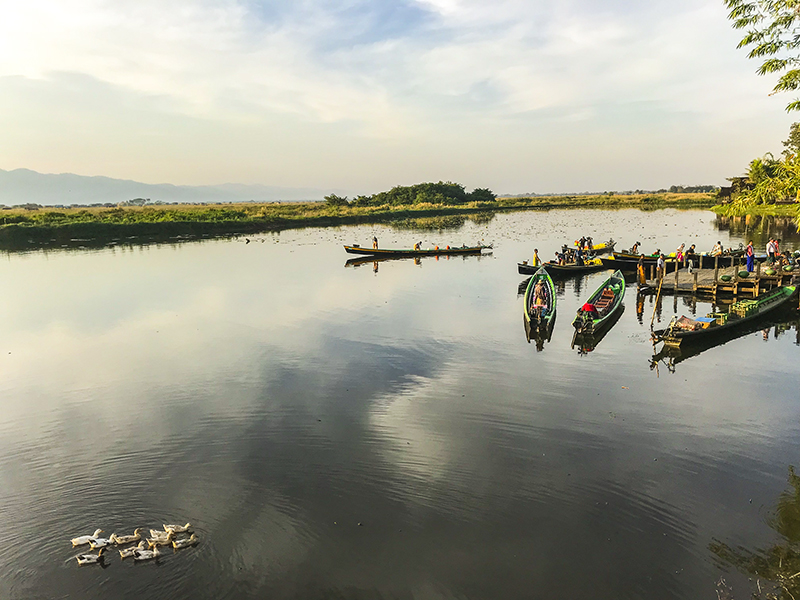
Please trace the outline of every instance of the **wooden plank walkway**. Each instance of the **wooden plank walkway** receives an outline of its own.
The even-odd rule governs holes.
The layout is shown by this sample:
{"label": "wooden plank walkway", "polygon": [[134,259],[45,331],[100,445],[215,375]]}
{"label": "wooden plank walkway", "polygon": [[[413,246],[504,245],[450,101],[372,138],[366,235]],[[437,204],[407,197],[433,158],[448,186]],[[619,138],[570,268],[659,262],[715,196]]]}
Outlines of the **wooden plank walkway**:
{"label": "wooden plank walkway", "polygon": [[[721,294],[736,296],[757,296],[761,293],[782,285],[790,285],[796,278],[800,278],[800,269],[788,273],[780,271],[774,275],[765,275],[765,265],[757,264],[756,271],[746,278],[737,276],[742,267],[731,267],[715,269],[695,269],[690,274],[688,269],[681,269],[675,272],[666,274],[662,286],[662,293],[688,294],[708,294],[714,296]],[[657,279],[646,279],[645,285],[654,291],[658,289],[659,283]],[[731,280],[727,282],[719,280],[724,275],[731,275]]]}

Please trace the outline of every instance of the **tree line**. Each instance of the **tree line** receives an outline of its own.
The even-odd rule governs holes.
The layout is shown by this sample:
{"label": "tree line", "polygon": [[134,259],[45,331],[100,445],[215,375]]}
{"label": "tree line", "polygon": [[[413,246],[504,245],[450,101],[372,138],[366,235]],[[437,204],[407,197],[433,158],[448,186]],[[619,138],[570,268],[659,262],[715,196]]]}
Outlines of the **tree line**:
{"label": "tree line", "polygon": [[468,193],[463,185],[457,183],[440,181],[437,183],[422,183],[409,186],[396,186],[389,190],[370,195],[359,195],[351,200],[346,196],[342,197],[335,194],[330,194],[324,198],[329,205],[338,206],[368,206],[428,204],[449,205],[460,205],[472,202],[493,202],[497,197],[489,188],[477,188]]}

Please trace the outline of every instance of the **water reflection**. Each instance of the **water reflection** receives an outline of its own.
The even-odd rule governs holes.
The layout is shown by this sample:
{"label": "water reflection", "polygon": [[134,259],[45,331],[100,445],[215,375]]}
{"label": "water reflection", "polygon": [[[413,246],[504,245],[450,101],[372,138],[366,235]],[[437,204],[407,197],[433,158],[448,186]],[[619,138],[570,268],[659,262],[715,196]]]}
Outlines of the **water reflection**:
{"label": "water reflection", "polygon": [[775,507],[765,523],[781,537],[781,541],[765,548],[750,548],[743,546],[732,547],[718,540],[711,541],[708,548],[723,564],[732,566],[756,581],[752,586],[752,598],[795,600],[800,597],[800,477],[795,473],[794,466],[788,468],[788,488],[781,493]]}
{"label": "water reflection", "polygon": [[573,336],[571,344],[572,349],[578,348],[578,354],[585,355],[594,351],[599,344],[614,327],[625,311],[624,304],[608,321],[600,332],[596,334],[579,334],[576,330]]}
{"label": "water reflection", "polygon": [[800,234],[797,222],[794,218],[788,217],[760,216],[752,215],[743,217],[733,217],[717,216],[714,223],[719,231],[728,233],[742,239],[753,239],[757,249],[763,249],[770,238],[780,238],[782,250],[788,247],[797,248],[800,244]]}
{"label": "water reflection", "polygon": [[670,373],[675,373],[677,365],[688,359],[699,355],[711,349],[721,346],[738,339],[760,332],[763,341],[769,341],[771,332],[773,340],[777,340],[785,334],[794,330],[795,334],[795,344],[800,346],[800,322],[796,311],[783,310],[781,315],[772,315],[768,318],[759,320],[739,329],[729,330],[707,339],[700,338],[689,343],[685,342],[678,346],[663,345],[659,352],[654,348],[654,353],[650,361],[650,369],[658,372],[659,364],[665,366]]}

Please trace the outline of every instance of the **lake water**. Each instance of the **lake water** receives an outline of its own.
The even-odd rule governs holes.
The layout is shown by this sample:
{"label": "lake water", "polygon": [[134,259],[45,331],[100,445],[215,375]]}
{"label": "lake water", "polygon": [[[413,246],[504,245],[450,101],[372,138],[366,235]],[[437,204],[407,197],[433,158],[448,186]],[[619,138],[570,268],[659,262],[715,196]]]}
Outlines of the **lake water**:
{"label": "lake water", "polygon": [[[622,318],[590,353],[571,347],[573,313],[604,277],[602,272],[560,283],[556,330],[541,350],[526,340],[516,264],[538,247],[543,258],[584,234],[673,251],[682,241],[707,251],[719,239],[727,246],[772,233],[768,226],[719,222],[708,211],[568,211],[508,213],[445,230],[367,226],[289,231],[253,237],[167,245],[3,255],[0,270],[5,292],[0,301],[0,598],[593,598],[717,598],[717,581],[723,576],[739,598],[748,598],[752,584],[713,548],[763,548],[784,542],[772,521],[792,465],[800,464],[799,342],[797,323],[791,320],[678,361],[656,361],[649,334],[653,297],[637,302],[635,286],[628,286]],[[157,563],[133,563],[110,554],[105,567],[76,565],[69,538],[102,528],[106,535],[190,521],[201,540],[196,548],[166,552]],[[375,233],[384,247],[492,242],[495,250],[487,256],[394,261],[346,267],[342,243],[368,244]],[[666,296],[655,323],[664,323],[677,313],[706,314],[710,304]],[[796,229],[782,224],[783,248],[800,247]]]}

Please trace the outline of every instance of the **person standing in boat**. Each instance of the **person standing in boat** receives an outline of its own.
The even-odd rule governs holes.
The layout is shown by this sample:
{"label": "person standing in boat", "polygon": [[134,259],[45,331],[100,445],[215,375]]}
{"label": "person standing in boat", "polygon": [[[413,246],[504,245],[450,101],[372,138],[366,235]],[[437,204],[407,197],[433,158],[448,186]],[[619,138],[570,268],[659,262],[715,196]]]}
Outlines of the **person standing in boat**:
{"label": "person standing in boat", "polygon": [[373,249],[378,249],[378,240],[376,236],[374,236],[373,239]]}
{"label": "person standing in boat", "polygon": [[532,264],[536,267],[541,265],[541,260],[538,254],[538,249],[535,248],[534,251],[533,256],[533,260]]}
{"label": "person standing in boat", "polygon": [[746,261],[746,269],[749,273],[754,271],[754,251],[753,242],[754,241],[750,240],[747,246],[745,251]]}
{"label": "person standing in boat", "polygon": [[685,244],[683,242],[676,250],[676,259],[679,264],[682,260],[683,260]]}
{"label": "person standing in boat", "polygon": [[421,242],[422,241],[418,242],[414,245],[414,250],[416,251],[420,251],[421,249]]}
{"label": "person standing in boat", "polygon": [[657,278],[659,281],[664,278],[665,272],[665,258],[663,253],[660,253],[657,262]]}
{"label": "person standing in boat", "polygon": [[634,243],[630,250],[630,254],[638,254],[640,243],[639,241],[638,241]]}
{"label": "person standing in boat", "polygon": [[584,258],[582,249],[579,248],[575,253],[575,262],[577,266],[584,266]]}

